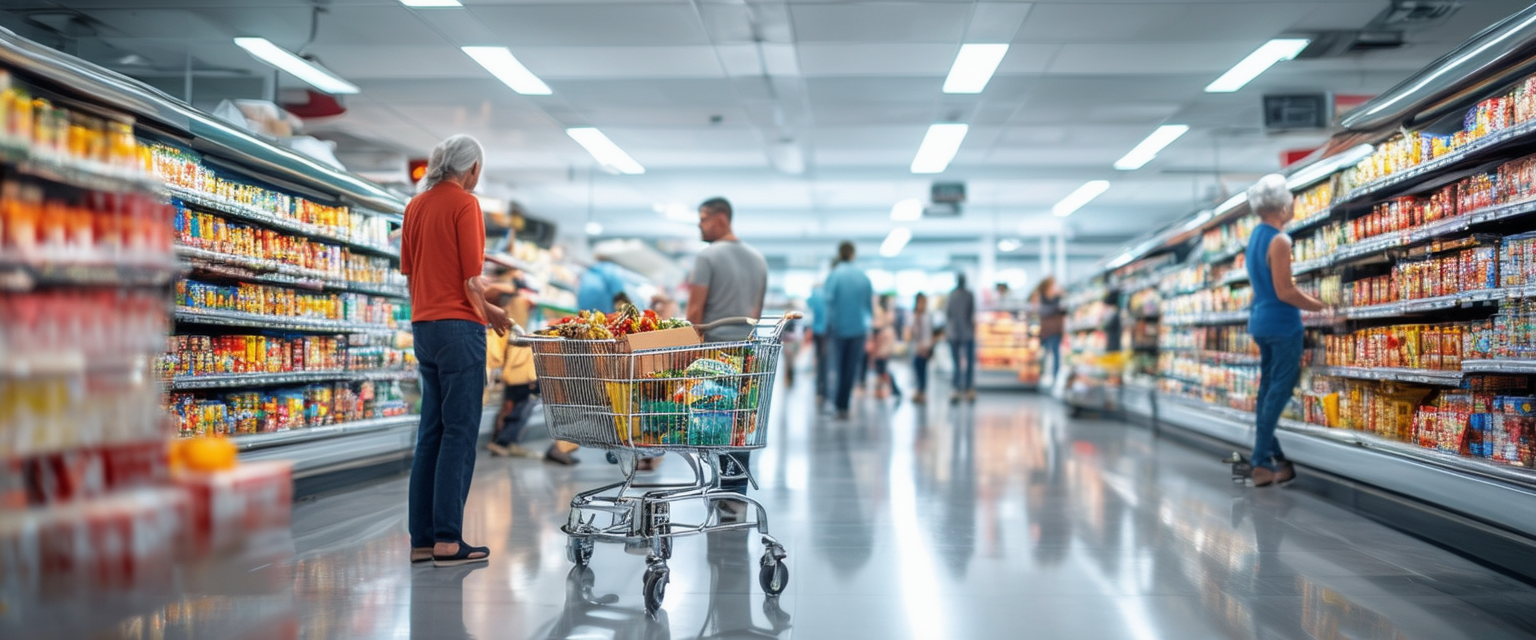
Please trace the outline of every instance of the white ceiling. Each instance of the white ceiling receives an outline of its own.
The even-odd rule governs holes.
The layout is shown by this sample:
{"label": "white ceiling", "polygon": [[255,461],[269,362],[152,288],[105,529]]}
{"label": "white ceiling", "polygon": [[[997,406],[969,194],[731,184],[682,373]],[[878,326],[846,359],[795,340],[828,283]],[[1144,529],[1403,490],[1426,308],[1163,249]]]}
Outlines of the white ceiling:
{"label": "white ceiling", "polygon": [[[819,264],[838,239],[855,236],[871,250],[891,227],[888,210],[899,199],[924,196],[932,179],[967,182],[970,200],[961,219],[918,223],[912,252],[932,258],[965,253],[988,233],[1000,237],[1057,228],[1048,208],[1087,179],[1110,179],[1111,190],[1067,220],[1083,252],[1138,234],[1204,204],[1216,194],[1218,172],[1229,190],[1279,166],[1280,151],[1319,145],[1324,133],[1265,136],[1259,129],[1261,95],[1276,92],[1378,93],[1485,27],[1526,5],[1522,1],[1470,0],[1446,23],[1408,34],[1406,48],[1333,59],[1283,62],[1234,95],[1205,94],[1202,87],[1270,37],[1309,30],[1361,28],[1389,4],[1381,1],[1059,1],[1055,2],[728,0],[466,0],[459,9],[408,9],[394,0],[330,0],[310,52],[363,91],[345,99],[349,113],[311,127],[422,157],[441,138],[464,131],[480,137],[488,149],[488,191],[520,201],[529,212],[579,230],[590,214],[611,236],[684,237],[694,231],[653,211],[655,203],[695,203],[722,194],[737,204],[739,233],[797,264]],[[95,34],[72,45],[100,63],[117,51],[137,53],[173,75],[191,59],[204,76],[271,74],[231,42],[234,36],[259,35],[296,51],[309,37],[311,4],[296,0],[0,0],[0,24],[31,29],[19,17],[58,24],[36,9],[68,7],[95,20]],[[962,42],[1010,42],[1012,47],[985,92],[974,97],[941,94],[942,80]],[[457,49],[470,45],[506,45],[555,92],[547,97],[517,96]],[[973,126],[952,166],[941,176],[914,176],[906,170],[929,123],[953,118]],[[617,176],[595,171],[592,159],[562,132],[567,126],[597,126],[648,169],[643,176]],[[1146,167],[1119,173],[1110,164],[1163,123],[1188,123],[1193,129]],[[806,161],[803,176],[777,172],[770,158],[779,140],[790,139]]]}

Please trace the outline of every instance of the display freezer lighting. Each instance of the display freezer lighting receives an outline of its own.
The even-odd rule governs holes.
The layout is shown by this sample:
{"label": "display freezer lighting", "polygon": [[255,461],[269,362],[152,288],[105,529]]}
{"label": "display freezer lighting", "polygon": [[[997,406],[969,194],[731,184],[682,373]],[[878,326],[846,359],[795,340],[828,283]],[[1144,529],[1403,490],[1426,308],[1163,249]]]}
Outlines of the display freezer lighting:
{"label": "display freezer lighting", "polygon": [[1111,184],[1106,180],[1093,180],[1085,183],[1055,205],[1051,211],[1056,217],[1067,217],[1106,191]]}
{"label": "display freezer lighting", "polygon": [[567,128],[566,133],[588,151],[602,166],[624,174],[644,174],[644,168],[596,128],[588,127]]}
{"label": "display freezer lighting", "polygon": [[1009,48],[1009,44],[963,44],[943,85],[943,92],[951,94],[974,94],[981,93],[990,80]]}
{"label": "display freezer lighting", "polygon": [[946,170],[968,132],[968,125],[955,123],[938,123],[930,126],[910,167],[911,172],[919,174],[932,173],[941,173]]}
{"label": "display freezer lighting", "polygon": [[1270,67],[1278,62],[1292,59],[1309,44],[1310,39],[1294,38],[1271,39],[1206,87],[1205,92],[1217,93],[1234,92],[1240,89]]}
{"label": "display freezer lighting", "polygon": [[916,199],[907,199],[898,202],[893,206],[890,215],[890,219],[894,221],[906,222],[915,221],[921,219],[923,212],[923,201]]}
{"label": "display freezer lighting", "polygon": [[528,95],[551,95],[552,91],[547,85],[524,66],[506,47],[486,46],[463,46],[462,50],[484,68],[519,94]]}
{"label": "display freezer lighting", "polygon": [[911,238],[912,234],[911,230],[905,227],[896,227],[890,231],[888,235],[882,243],[880,249],[881,256],[888,258],[895,257],[900,254]]}
{"label": "display freezer lighting", "polygon": [[296,77],[319,90],[329,94],[355,94],[359,92],[358,87],[327,70],[280,47],[261,37],[238,37],[234,39],[235,44],[264,62]]}
{"label": "display freezer lighting", "polygon": [[1188,131],[1190,127],[1182,124],[1162,125],[1124,156],[1114,163],[1113,167],[1118,170],[1128,171],[1139,169],[1156,157],[1159,152]]}

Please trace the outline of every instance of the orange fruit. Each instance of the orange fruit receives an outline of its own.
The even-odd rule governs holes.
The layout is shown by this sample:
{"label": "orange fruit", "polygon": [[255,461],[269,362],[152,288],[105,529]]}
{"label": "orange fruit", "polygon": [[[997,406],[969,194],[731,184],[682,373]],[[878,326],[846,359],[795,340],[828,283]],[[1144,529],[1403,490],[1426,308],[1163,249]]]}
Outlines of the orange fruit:
{"label": "orange fruit", "polygon": [[226,438],[214,437],[212,438],[194,438],[184,441],[178,448],[180,461],[190,470],[204,472],[213,472],[227,470],[236,466],[238,453],[237,447]]}

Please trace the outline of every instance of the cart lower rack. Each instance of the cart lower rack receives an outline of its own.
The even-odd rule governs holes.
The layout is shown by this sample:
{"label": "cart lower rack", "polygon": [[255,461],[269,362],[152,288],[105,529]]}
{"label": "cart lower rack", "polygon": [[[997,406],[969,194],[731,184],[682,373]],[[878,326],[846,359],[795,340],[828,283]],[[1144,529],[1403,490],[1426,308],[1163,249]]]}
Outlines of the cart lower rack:
{"label": "cart lower rack", "polygon": [[[624,480],[580,493],[572,499],[569,520],[561,529],[568,535],[568,557],[575,565],[586,566],[598,542],[623,543],[627,550],[648,555],[642,593],[647,611],[656,612],[665,596],[673,538],[728,530],[757,529],[765,548],[760,562],[759,581],[765,593],[774,598],[788,585],[787,551],[769,533],[767,512],[756,499],[722,488],[723,483],[744,481],[756,487],[749,470],[728,455],[765,447],[769,412],[781,349],[780,334],[787,318],[731,320],[756,325],[748,340],[631,351],[625,341],[523,336],[520,341],[531,346],[551,437],[617,453]],[[681,455],[693,472],[693,482],[672,484],[635,483],[636,459],[669,452]],[[673,520],[673,507],[685,505],[703,506],[703,519],[692,524]]]}

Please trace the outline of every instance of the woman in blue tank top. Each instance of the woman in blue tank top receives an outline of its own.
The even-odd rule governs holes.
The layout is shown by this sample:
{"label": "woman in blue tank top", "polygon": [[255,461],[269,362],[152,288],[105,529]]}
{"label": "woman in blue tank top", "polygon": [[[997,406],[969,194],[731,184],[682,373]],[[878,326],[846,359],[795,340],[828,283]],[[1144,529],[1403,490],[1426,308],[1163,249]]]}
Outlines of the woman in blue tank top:
{"label": "woman in blue tank top", "polygon": [[1261,221],[1252,232],[1246,250],[1246,265],[1253,292],[1248,329],[1260,351],[1260,382],[1256,405],[1256,439],[1251,457],[1253,482],[1256,487],[1288,482],[1295,479],[1294,466],[1285,459],[1275,432],[1282,413],[1291,398],[1299,378],[1304,339],[1300,310],[1322,311],[1325,307],[1321,302],[1296,288],[1291,269],[1291,239],[1281,229],[1294,218],[1293,197],[1282,175],[1272,174],[1263,177],[1247,191],[1248,205]]}

